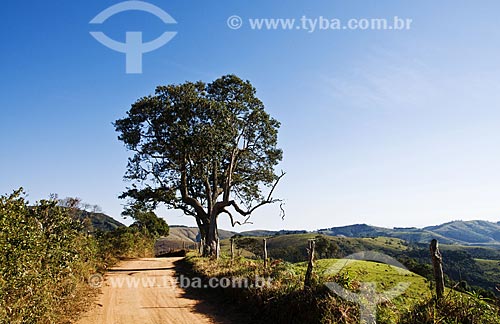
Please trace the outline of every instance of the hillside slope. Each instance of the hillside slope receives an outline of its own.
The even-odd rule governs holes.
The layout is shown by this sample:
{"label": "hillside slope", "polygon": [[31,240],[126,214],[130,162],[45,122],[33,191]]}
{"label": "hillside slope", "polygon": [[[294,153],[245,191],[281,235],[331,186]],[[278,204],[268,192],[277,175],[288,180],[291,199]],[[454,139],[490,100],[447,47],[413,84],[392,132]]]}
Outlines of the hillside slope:
{"label": "hillside slope", "polygon": [[382,236],[398,238],[414,243],[428,243],[433,239],[437,239],[444,244],[452,244],[493,247],[500,248],[500,223],[496,223],[485,221],[455,221],[436,226],[431,226],[423,228],[405,228],[397,227],[390,229],[363,224],[359,224],[340,227],[333,227],[316,231],[322,234],[333,236],[360,237],[377,237]]}
{"label": "hillside slope", "polygon": [[[373,226],[365,224],[360,224],[322,229],[308,233],[315,234],[321,234],[332,236],[359,238],[389,237],[401,239],[411,243],[420,243],[427,244],[433,239],[437,239],[441,244],[488,247],[500,249],[500,222],[497,223],[485,221],[452,221],[444,224],[422,228],[418,228],[412,227],[408,228],[400,227],[388,228]],[[291,234],[306,234],[308,231],[289,231],[283,230],[279,231],[259,230],[244,231],[239,233],[234,231],[219,230],[219,235],[221,239],[226,239],[234,235],[249,236],[263,236],[270,237]],[[198,229],[195,227],[177,226],[172,225],[169,238],[185,241],[193,242],[197,241]]]}
{"label": "hillside slope", "polygon": [[[170,240],[174,240],[190,242],[199,242],[199,232],[198,228],[194,227],[179,226],[173,225],[170,228],[168,239]],[[219,229],[219,236],[221,240],[229,238],[237,233],[229,231]]]}
{"label": "hillside slope", "polygon": [[125,225],[111,217],[105,214],[101,213],[95,213],[82,210],[78,215],[79,219],[85,223],[89,223],[94,230],[111,231],[119,227],[123,227]]}
{"label": "hillside slope", "polygon": [[500,241],[500,224],[486,221],[455,221],[436,226],[430,226],[423,229],[443,236],[458,242],[469,243],[498,244]]}

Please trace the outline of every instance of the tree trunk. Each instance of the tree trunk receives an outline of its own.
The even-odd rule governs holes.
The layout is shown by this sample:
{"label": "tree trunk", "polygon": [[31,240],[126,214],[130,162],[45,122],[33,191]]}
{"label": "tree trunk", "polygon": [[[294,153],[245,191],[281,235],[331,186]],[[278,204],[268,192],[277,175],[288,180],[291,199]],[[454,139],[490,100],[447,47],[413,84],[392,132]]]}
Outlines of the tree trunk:
{"label": "tree trunk", "polygon": [[441,299],[444,293],[444,278],[442,266],[442,257],[438,247],[438,242],[436,239],[432,239],[430,246],[430,250],[434,272],[434,274],[436,285],[436,291],[437,299]]}
{"label": "tree trunk", "polygon": [[218,233],[216,221],[215,221],[208,223],[208,229],[205,233],[204,245],[204,251],[203,256],[207,257],[218,258],[217,252],[218,248],[217,248],[219,237],[218,238]]}

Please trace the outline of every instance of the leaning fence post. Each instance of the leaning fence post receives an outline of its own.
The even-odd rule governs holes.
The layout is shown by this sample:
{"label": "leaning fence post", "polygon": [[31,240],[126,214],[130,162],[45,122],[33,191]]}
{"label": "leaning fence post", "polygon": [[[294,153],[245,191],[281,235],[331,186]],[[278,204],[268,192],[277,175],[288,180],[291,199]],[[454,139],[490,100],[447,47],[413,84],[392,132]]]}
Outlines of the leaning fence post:
{"label": "leaning fence post", "polygon": [[265,270],[267,267],[268,252],[267,251],[267,240],[265,237],[263,240],[263,249],[264,265]]}
{"label": "leaning fence post", "polygon": [[304,286],[307,287],[311,287],[312,283],[311,284],[311,279],[314,266],[315,243],[315,242],[314,238],[308,241],[308,249],[307,247],[308,255],[308,265],[305,277]]}
{"label": "leaning fence post", "polygon": [[430,244],[430,250],[432,261],[434,271],[434,275],[436,284],[436,291],[437,299],[441,299],[444,293],[444,278],[442,266],[442,256],[439,250],[438,243],[437,239],[433,239]]}

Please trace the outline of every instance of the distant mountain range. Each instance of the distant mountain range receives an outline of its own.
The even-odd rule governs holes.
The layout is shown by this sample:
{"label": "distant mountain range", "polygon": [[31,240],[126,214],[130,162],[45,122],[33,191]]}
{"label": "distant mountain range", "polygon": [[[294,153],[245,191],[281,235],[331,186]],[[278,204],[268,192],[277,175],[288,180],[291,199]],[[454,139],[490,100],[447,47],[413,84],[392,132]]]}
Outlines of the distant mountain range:
{"label": "distant mountain range", "polygon": [[453,221],[441,225],[418,228],[407,228],[397,227],[390,229],[362,224],[331,228],[318,230],[317,232],[322,234],[334,236],[359,237],[372,237],[383,236],[399,238],[409,242],[426,243],[435,238],[444,244],[454,244],[476,246],[484,246],[500,248],[500,222],[497,223],[485,221]]}
{"label": "distant mountain range", "polygon": [[[358,224],[346,226],[321,229],[310,232],[303,230],[283,230],[279,231],[257,230],[238,232],[233,231],[219,230],[219,235],[221,239],[226,239],[235,235],[248,236],[273,236],[291,234],[316,233],[331,236],[341,236],[358,238],[369,237],[381,237],[379,236],[398,238],[409,242],[418,243],[427,243],[434,239],[438,239],[441,244],[455,244],[459,245],[491,247],[500,249],[500,222],[494,222],[475,220],[473,221],[454,221],[435,226],[430,226],[422,228],[408,227],[400,227],[388,228],[380,227],[364,224]],[[106,231],[112,230],[125,225],[109,216],[102,213],[96,213],[81,211],[80,219],[88,219],[94,228]],[[169,239],[190,242],[194,242],[198,241],[198,228],[194,227],[180,226],[171,225]]]}
{"label": "distant mountain range", "polygon": [[[340,236],[361,238],[364,237],[381,237],[379,236],[399,238],[409,242],[420,243],[429,243],[433,238],[437,239],[444,244],[451,244],[500,248],[500,222],[495,223],[486,221],[453,221],[441,225],[422,228],[416,228],[412,227],[408,228],[400,227],[391,228],[378,227],[365,224],[360,224],[322,229],[310,232],[332,236]],[[258,230],[239,232],[219,230],[219,235],[221,239],[226,239],[234,235],[251,236],[271,236],[289,234],[296,234],[307,233],[307,231],[278,231]],[[197,228],[182,226],[171,226],[169,238],[191,242],[197,241],[198,230]]]}

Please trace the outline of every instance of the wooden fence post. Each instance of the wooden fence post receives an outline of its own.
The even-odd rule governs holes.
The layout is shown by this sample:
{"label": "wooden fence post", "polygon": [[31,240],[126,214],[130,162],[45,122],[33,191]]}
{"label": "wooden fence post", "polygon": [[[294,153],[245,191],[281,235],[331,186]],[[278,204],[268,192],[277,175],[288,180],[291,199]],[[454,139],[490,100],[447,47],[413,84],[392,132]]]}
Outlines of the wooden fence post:
{"label": "wooden fence post", "polygon": [[267,261],[268,257],[267,246],[267,240],[265,237],[263,240],[263,248],[264,264],[264,268],[267,269]]}
{"label": "wooden fence post", "polygon": [[219,238],[217,238],[216,243],[216,259],[218,260],[220,256],[220,242]]}
{"label": "wooden fence post", "polygon": [[315,243],[315,242],[314,238],[310,240],[308,240],[308,249],[307,247],[308,255],[308,265],[305,277],[304,286],[305,287],[311,287],[312,285],[311,279],[314,266]]}
{"label": "wooden fence post", "polygon": [[441,299],[444,293],[444,278],[442,266],[442,256],[439,250],[438,245],[438,241],[435,239],[433,239],[430,244],[430,250],[432,261],[436,286],[436,291],[437,299]]}
{"label": "wooden fence post", "polygon": [[203,250],[204,243],[203,245],[204,240],[201,237],[199,244],[198,251],[199,249],[199,255],[202,256],[204,251]]}
{"label": "wooden fence post", "polygon": [[234,258],[234,238],[230,238],[230,246],[231,262]]}

